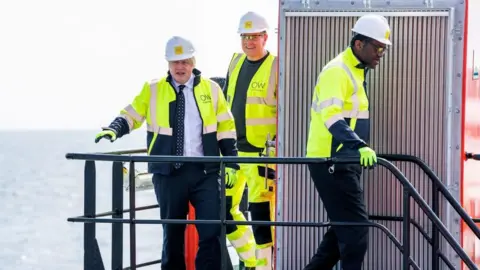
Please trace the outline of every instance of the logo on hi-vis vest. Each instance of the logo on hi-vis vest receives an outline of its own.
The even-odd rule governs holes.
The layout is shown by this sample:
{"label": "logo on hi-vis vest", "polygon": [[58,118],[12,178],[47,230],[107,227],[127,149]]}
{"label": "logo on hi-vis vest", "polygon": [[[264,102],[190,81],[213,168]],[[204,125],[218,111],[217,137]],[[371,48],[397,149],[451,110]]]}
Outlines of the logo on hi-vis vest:
{"label": "logo on hi-vis vest", "polygon": [[200,96],[200,100],[204,103],[211,103],[211,96],[209,95],[203,94],[201,95]]}
{"label": "logo on hi-vis vest", "polygon": [[250,89],[252,89],[254,91],[262,91],[266,88],[267,84],[266,82],[252,81],[250,85]]}

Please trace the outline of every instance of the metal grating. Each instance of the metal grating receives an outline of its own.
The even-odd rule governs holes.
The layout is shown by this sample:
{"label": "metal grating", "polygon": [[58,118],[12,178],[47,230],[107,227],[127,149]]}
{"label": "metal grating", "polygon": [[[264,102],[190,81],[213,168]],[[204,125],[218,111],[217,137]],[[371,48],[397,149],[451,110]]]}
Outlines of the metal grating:
{"label": "metal grating", "polygon": [[[444,162],[446,143],[444,120],[446,116],[446,95],[445,72],[446,68],[448,16],[423,16],[401,17],[388,17],[392,30],[392,47],[380,65],[367,79],[372,121],[371,130],[371,144],[377,153],[392,154],[408,154],[418,156],[428,163],[441,179],[445,178]],[[329,17],[305,16],[295,17],[285,18],[285,34],[281,41],[285,49],[283,70],[285,86],[279,97],[281,101],[279,118],[283,125],[283,157],[304,156],[305,151],[312,93],[317,77],[322,67],[348,45],[351,35],[350,31],[358,16]],[[283,165],[283,192],[282,211],[279,215],[279,221],[327,221],[325,212],[305,166],[293,165]],[[364,174],[365,196],[370,215],[402,216],[402,190],[396,179],[385,169],[378,168]],[[301,269],[306,265],[322,238],[325,229],[284,227],[280,231],[282,239],[281,248],[277,250],[277,261],[282,265],[282,269]],[[401,254],[384,234],[376,229],[370,229],[370,243],[364,269],[401,269]],[[426,200],[431,203],[430,181],[415,165],[396,163]],[[413,225],[411,254],[421,269],[429,269],[431,248]],[[417,209],[416,203],[412,202],[412,216],[427,232],[431,232],[431,224],[423,213]],[[391,230],[401,242],[401,222],[385,221],[379,222]]]}

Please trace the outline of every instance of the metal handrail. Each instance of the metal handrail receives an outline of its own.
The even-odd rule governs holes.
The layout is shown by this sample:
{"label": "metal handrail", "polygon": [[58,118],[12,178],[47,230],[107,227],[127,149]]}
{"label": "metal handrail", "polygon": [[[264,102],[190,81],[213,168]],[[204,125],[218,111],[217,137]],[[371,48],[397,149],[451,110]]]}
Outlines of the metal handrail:
{"label": "metal handrail", "polygon": [[472,159],[475,160],[480,161],[480,154],[475,154],[467,152],[465,153],[465,157],[468,161],[468,159]]}
{"label": "metal handrail", "polygon": [[[70,153],[66,155],[67,159],[78,159],[86,161],[86,167],[91,162],[90,166],[94,165],[95,160],[101,161],[130,162],[130,185],[134,187],[134,162],[166,163],[176,162],[189,163],[219,163],[221,171],[221,218],[219,221],[222,225],[231,224],[250,224],[275,225],[276,222],[231,221],[227,221],[225,217],[226,198],[225,193],[225,164],[232,163],[258,163],[281,164],[312,164],[316,163],[343,164],[351,164],[358,163],[358,158],[329,158],[325,159],[313,158],[244,157],[194,157],[172,156],[129,156],[106,154]],[[394,174],[403,186],[404,192],[404,200],[403,205],[404,209],[403,238],[403,265],[404,269],[408,269],[411,261],[410,256],[410,196],[414,199],[432,222],[440,231],[447,241],[470,269],[478,269],[473,262],[449,232],[440,220],[413,186],[401,172],[390,162],[380,157],[378,160],[378,164],[385,167]],[[128,220],[130,224],[130,233],[131,239],[135,239],[135,231],[134,224],[143,222],[135,219],[135,207],[131,207],[130,216]],[[194,224],[198,222],[215,223],[215,221],[207,220],[209,221],[194,220],[190,221],[184,220],[182,224]],[[130,189],[130,204],[134,203],[135,199],[135,194],[134,189]],[[178,222],[179,220],[172,221],[168,220],[153,220],[158,224],[174,222]],[[135,267],[135,254],[130,251],[130,261]],[[225,226],[222,226],[222,237],[225,238]],[[222,256],[222,266],[225,266],[225,256]],[[96,218],[89,221],[94,223],[98,221]],[[224,245],[220,251],[224,253]],[[108,223],[115,223],[113,219]],[[88,213],[92,216],[95,213]]]}
{"label": "metal handrail", "polygon": [[[432,182],[432,209],[437,216],[439,215],[439,205],[438,192],[440,192],[447,200],[453,208],[460,216],[462,219],[480,240],[480,230],[476,225],[474,219],[472,219],[456,199],[452,196],[440,179],[435,173],[427,164],[427,163],[418,157],[410,155],[394,154],[381,154],[379,156],[392,161],[410,162],[419,166]],[[440,248],[440,244],[439,233],[435,225],[432,230],[432,268],[436,270],[439,266],[439,262],[438,258],[441,258],[439,250]],[[474,158],[476,155],[466,153],[466,157]]]}
{"label": "metal handrail", "polygon": [[[466,160],[470,159],[478,161],[480,161],[480,154],[475,154],[467,152],[465,154],[465,158]],[[473,218],[473,221],[476,223],[480,223],[480,218]]]}
{"label": "metal handrail", "polygon": [[[427,241],[429,244],[433,246],[434,242],[433,237],[430,237],[426,231],[424,229],[418,222],[413,219],[411,219],[410,223],[414,226]],[[386,216],[370,215],[369,218],[370,220],[387,221],[403,221],[403,217],[397,216]],[[432,253],[433,253],[441,259],[451,270],[455,270],[455,268],[442,252],[439,250],[432,249]],[[431,269],[438,269],[438,267],[436,268],[431,267],[433,268]]]}
{"label": "metal handrail", "polygon": [[[411,162],[419,166],[427,175],[432,182],[432,209],[437,216],[439,215],[438,191],[448,198],[449,193],[445,192],[443,184],[433,170],[421,159],[417,157],[409,155],[391,154],[380,154],[379,157],[382,157],[392,161],[396,161]],[[451,264],[439,249],[439,234],[435,225],[432,229],[432,238],[425,231],[415,220],[411,220],[411,224],[418,229],[422,235],[432,247],[432,266],[434,269],[438,268],[438,258],[442,259],[452,270]],[[140,149],[119,150],[119,151],[105,152],[102,154],[118,154],[123,155],[147,153],[147,148],[140,148]],[[383,220],[402,221],[402,217],[381,216],[371,216],[370,219]],[[461,213],[464,208],[453,203],[454,208],[462,217],[463,220],[466,215]],[[476,155],[471,153],[466,153],[466,159],[479,159],[480,155]],[[478,230],[476,226],[472,226],[471,222],[466,221],[468,225],[473,231]],[[145,208],[136,208],[137,211],[154,208],[156,206],[150,206]],[[105,212],[107,213],[97,214],[96,217],[106,216],[113,212]],[[480,223],[480,219],[472,219],[474,223]],[[130,211],[128,209],[123,211],[123,213]],[[441,187],[439,191],[437,185]],[[454,200],[452,201],[456,202],[458,201]]]}
{"label": "metal handrail", "polygon": [[[476,236],[480,239],[480,229],[476,225],[472,218],[452,195],[447,189],[440,179],[430,167],[421,159],[415,156],[408,155],[386,154],[381,154],[379,156],[388,160],[393,161],[398,161],[411,162],[417,164],[427,175],[433,182],[434,186],[441,192],[454,209],[466,223]],[[480,154],[479,159],[480,161]]]}

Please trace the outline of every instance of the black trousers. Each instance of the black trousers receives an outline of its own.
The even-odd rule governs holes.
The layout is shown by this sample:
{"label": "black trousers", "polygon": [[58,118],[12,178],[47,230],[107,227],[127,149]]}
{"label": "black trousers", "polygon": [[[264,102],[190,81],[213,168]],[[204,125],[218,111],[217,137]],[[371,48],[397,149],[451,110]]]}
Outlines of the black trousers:
{"label": "black trousers", "polygon": [[[368,217],[363,197],[363,191],[360,185],[361,168],[360,165],[351,165],[335,164],[333,174],[328,171],[329,166],[326,164],[310,164],[309,168],[314,184],[320,196],[326,210],[329,219],[333,222],[368,222]],[[353,226],[331,226],[325,234],[314,256],[304,270],[318,270],[331,269],[340,261],[343,270],[361,270],[363,261],[368,245],[368,235],[369,227]]]}
{"label": "black trousers", "polygon": [[[213,220],[220,220],[220,186],[218,173],[213,173],[205,174],[202,165],[185,163],[181,168],[173,172],[172,175],[166,176],[158,174],[153,174],[153,182],[156,195],[160,207],[161,219],[186,219],[188,211],[188,203],[191,202],[195,209],[196,219]],[[199,247],[196,258],[195,263],[197,270],[221,270],[220,245],[220,225],[214,224],[200,224],[196,226],[199,236]],[[163,246],[161,270],[185,270],[184,243],[184,237],[186,225],[182,224],[163,224]]]}

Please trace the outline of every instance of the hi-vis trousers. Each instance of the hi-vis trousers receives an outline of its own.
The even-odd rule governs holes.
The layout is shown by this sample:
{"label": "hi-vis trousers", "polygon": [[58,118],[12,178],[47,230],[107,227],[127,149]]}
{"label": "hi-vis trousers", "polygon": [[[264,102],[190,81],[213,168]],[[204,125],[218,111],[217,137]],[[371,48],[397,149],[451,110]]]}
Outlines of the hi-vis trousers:
{"label": "hi-vis trousers", "polygon": [[[274,220],[274,216],[275,186],[273,180],[265,181],[265,174],[272,176],[275,165],[268,165],[269,169],[265,170],[265,164],[240,164],[240,169],[237,173],[237,181],[234,187],[226,190],[227,202],[227,209],[231,209],[227,214],[227,219],[239,221],[246,221],[245,216],[240,211],[239,207],[246,184],[248,185],[248,194],[249,210],[253,221],[269,221]],[[252,226],[253,230],[253,235],[250,226],[242,225],[227,225],[227,237],[236,250],[246,267],[256,267],[257,270],[272,269],[272,252],[274,229],[269,226]],[[259,153],[255,153],[239,152],[239,156],[248,157],[259,157]]]}

